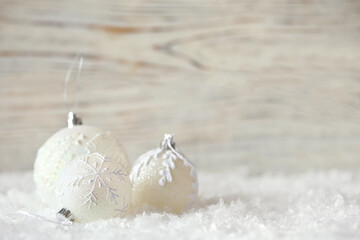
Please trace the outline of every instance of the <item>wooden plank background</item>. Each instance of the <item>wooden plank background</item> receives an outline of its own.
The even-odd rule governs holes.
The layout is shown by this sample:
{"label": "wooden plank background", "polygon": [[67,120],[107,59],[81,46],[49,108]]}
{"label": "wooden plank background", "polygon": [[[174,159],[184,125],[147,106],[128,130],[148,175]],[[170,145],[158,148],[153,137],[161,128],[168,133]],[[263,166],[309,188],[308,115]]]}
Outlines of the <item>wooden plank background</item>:
{"label": "wooden plank background", "polygon": [[158,145],[164,132],[174,133],[179,147],[202,169],[221,169],[235,165],[244,165],[252,169],[297,170],[322,167],[360,167],[360,1],[353,0],[301,1],[280,0],[266,1],[242,0],[233,1],[207,0],[140,0],[133,1],[98,0],[76,1],[40,0],[0,0],[0,171],[31,169],[38,148],[52,133],[66,125],[66,110],[62,96],[63,84],[67,69],[76,53],[83,52],[85,56],[78,110],[85,123],[113,131],[121,140],[132,160],[145,151]]}

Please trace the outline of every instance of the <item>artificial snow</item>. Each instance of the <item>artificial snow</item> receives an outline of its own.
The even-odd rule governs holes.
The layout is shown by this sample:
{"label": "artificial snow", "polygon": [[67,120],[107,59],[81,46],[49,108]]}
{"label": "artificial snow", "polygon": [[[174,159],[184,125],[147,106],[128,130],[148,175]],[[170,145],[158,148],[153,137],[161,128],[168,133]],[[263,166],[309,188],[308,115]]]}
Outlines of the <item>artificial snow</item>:
{"label": "artificial snow", "polygon": [[59,239],[63,240],[70,239],[102,240],[109,239],[158,239],[259,239],[360,239],[360,170],[321,170],[290,174],[280,173],[265,173],[256,174],[250,173],[243,169],[223,172],[199,172],[199,196],[196,205],[185,213],[179,216],[166,213],[145,213],[135,216],[129,216],[123,219],[117,218],[92,222],[85,224],[74,224],[70,226],[64,226],[41,220],[19,213],[23,211],[40,215],[50,219],[55,219],[56,210],[46,207],[37,196],[32,178],[32,172],[20,173],[0,173],[0,239]]}

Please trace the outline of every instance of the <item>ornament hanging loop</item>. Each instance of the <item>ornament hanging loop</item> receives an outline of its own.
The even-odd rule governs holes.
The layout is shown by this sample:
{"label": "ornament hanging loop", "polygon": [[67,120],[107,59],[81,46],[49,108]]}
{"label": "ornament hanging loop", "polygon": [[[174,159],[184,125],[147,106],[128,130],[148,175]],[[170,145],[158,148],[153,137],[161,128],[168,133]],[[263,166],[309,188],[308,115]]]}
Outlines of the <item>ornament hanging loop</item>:
{"label": "ornament hanging loop", "polygon": [[163,141],[160,143],[160,147],[163,149],[170,150],[175,150],[175,142],[173,140],[173,135],[171,134],[165,134],[164,137]]}
{"label": "ornament hanging loop", "polygon": [[[83,55],[81,54],[77,54],[72,63],[66,75],[65,81],[64,84],[64,91],[63,93],[64,99],[68,113],[68,117],[67,122],[68,127],[71,128],[76,125],[82,125],[82,120],[73,112],[76,112],[78,104],[78,99],[79,85],[80,77],[83,65]],[[73,101],[69,101],[69,87],[70,77],[76,65],[77,64],[78,64],[77,73],[76,75],[75,86],[73,90]]]}

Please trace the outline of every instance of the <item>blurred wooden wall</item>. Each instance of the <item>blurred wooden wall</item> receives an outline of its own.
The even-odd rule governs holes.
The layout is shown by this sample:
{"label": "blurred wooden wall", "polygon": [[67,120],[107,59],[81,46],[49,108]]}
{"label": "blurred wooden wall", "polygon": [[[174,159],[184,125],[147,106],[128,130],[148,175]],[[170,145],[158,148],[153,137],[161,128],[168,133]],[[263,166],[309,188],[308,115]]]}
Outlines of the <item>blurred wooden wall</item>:
{"label": "blurred wooden wall", "polygon": [[306,169],[314,167],[360,167],[360,0],[297,1],[283,0],[264,1],[242,0],[233,1],[207,0],[144,0],[131,1],[99,0],[79,1],[35,0],[0,0],[0,170],[31,169],[38,147],[54,132],[66,125],[66,110],[62,95],[64,78],[74,56],[83,51],[85,58],[78,111],[85,123],[111,130],[120,138],[132,161],[145,150],[158,146],[164,132],[174,133],[179,147],[202,169],[220,169],[234,165],[244,165],[254,169]]}

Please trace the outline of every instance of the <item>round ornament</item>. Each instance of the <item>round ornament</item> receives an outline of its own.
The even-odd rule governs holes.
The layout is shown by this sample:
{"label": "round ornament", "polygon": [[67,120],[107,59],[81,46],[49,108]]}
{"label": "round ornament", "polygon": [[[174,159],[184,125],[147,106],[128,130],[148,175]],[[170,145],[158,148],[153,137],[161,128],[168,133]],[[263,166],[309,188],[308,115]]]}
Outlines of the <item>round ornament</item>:
{"label": "round ornament", "polygon": [[116,138],[111,135],[110,133],[94,127],[82,125],[71,125],[69,122],[69,127],[59,131],[49,138],[38,151],[34,166],[34,180],[37,186],[38,191],[45,200],[51,204],[54,199],[54,188],[59,175],[63,169],[69,162],[73,161],[76,157],[84,154],[96,152],[107,156],[123,165],[125,170],[129,171],[129,166],[126,154]]}
{"label": "round ornament", "polygon": [[132,186],[125,166],[118,161],[100,153],[89,153],[80,156],[68,164],[60,175],[56,185],[56,198],[58,206],[70,210],[76,222],[87,222],[100,219],[106,219],[114,217],[123,217],[131,201],[131,196]]}
{"label": "round ornament", "polygon": [[166,133],[164,139],[161,144],[161,147],[149,151],[139,157],[132,168],[130,174],[130,179],[133,185],[133,192],[132,199],[133,205],[136,209],[143,210],[155,209],[161,211],[167,211],[179,214],[190,207],[194,202],[197,196],[198,188],[197,175],[193,164],[182,154],[175,150],[175,145],[173,141],[173,136]]}

